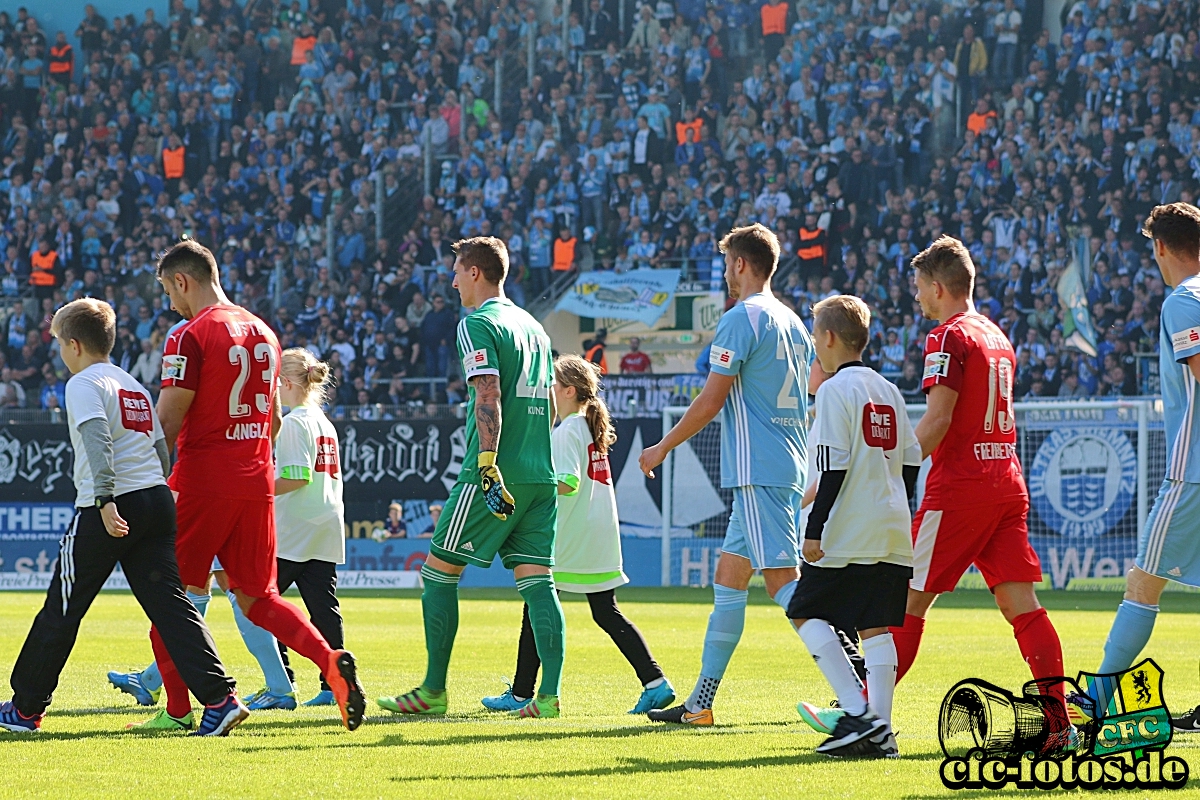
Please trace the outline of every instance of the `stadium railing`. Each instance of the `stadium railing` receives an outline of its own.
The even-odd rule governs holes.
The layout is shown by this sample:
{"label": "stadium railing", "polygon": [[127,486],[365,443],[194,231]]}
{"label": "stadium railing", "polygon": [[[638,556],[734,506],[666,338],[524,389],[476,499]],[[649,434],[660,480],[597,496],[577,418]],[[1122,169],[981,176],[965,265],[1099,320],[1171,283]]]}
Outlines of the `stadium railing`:
{"label": "stadium railing", "polygon": [[[1160,397],[1105,400],[1015,402],[1018,456],[1030,493],[1029,531],[1053,588],[1093,588],[1105,579],[1121,579],[1136,550],[1136,536],[1143,528],[1166,469],[1167,454]],[[710,582],[732,502],[732,490],[720,488],[720,420],[716,419],[670,455],[660,468],[662,483],[661,513],[662,585],[688,585],[697,571],[702,585]],[[686,405],[668,407],[661,412],[664,435],[686,411]],[[925,405],[908,405],[907,413],[914,427],[924,413]],[[923,494],[924,482],[930,463],[927,459],[922,469],[916,500]]]}

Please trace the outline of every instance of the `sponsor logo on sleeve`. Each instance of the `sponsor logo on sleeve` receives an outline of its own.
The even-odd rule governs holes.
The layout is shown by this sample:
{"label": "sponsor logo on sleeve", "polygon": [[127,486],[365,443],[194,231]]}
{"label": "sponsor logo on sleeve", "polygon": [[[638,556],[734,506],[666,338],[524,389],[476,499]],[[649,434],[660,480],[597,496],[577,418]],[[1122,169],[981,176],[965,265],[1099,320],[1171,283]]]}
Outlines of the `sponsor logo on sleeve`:
{"label": "sponsor logo on sleeve", "polygon": [[334,478],[339,477],[339,466],[337,440],[331,437],[318,436],[316,440],[317,452],[315,471],[325,473]]}
{"label": "sponsor logo on sleeve", "polygon": [[734,351],[714,345],[711,349],[710,358],[710,365],[719,367],[728,368],[736,356]]}
{"label": "sponsor logo on sleeve", "polygon": [[187,363],[187,357],[182,355],[173,354],[163,356],[161,375],[161,381],[171,380],[176,381],[181,381],[185,379]]}
{"label": "sponsor logo on sleeve", "polygon": [[886,451],[894,450],[897,445],[896,412],[892,406],[880,404],[868,403],[863,406],[862,429],[865,443],[870,447],[879,447]]}
{"label": "sponsor logo on sleeve", "polygon": [[151,436],[153,428],[153,418],[149,398],[141,392],[118,389],[118,395],[123,428]]}
{"label": "sponsor logo on sleeve", "polygon": [[1200,326],[1195,326],[1173,334],[1171,338],[1174,353],[1200,346]]}
{"label": "sponsor logo on sleeve", "polygon": [[926,356],[923,376],[923,380],[934,379],[947,376],[951,357],[949,353],[943,352],[930,353]]}
{"label": "sponsor logo on sleeve", "polygon": [[479,349],[470,352],[464,357],[463,362],[464,370],[468,372],[487,365],[488,361],[486,350]]}
{"label": "sponsor logo on sleeve", "polygon": [[588,453],[589,457],[588,472],[588,476],[591,480],[608,485],[612,484],[610,466],[608,458],[606,454],[600,453],[594,444],[588,444]]}

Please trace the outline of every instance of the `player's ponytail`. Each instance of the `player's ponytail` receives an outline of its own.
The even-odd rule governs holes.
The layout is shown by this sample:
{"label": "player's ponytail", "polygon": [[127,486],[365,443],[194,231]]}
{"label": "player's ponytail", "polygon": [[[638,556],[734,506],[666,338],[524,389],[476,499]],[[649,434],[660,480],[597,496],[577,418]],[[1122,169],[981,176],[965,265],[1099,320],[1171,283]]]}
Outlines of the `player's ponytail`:
{"label": "player's ponytail", "polygon": [[280,367],[280,374],[304,390],[304,399],[303,404],[320,406],[324,404],[331,376],[329,364],[316,358],[309,350],[302,348],[291,348],[282,352]]}
{"label": "player's ponytail", "polygon": [[555,361],[555,378],[557,383],[564,387],[573,387],[576,391],[576,398],[579,403],[592,435],[593,441],[598,451],[604,456],[617,437],[607,406],[599,396],[599,368],[577,355],[563,355]]}

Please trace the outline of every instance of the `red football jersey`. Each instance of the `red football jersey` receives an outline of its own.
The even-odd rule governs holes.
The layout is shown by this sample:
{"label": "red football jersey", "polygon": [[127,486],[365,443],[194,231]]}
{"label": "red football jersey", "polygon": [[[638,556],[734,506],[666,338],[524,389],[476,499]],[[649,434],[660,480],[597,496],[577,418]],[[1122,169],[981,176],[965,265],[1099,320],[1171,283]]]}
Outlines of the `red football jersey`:
{"label": "red football jersey", "polygon": [[1013,405],[1013,387],[1016,357],[1012,346],[1006,335],[988,319],[976,313],[955,314],[927,336],[922,388],[927,392],[935,385],[944,385],[959,392],[950,427],[942,441],[932,453],[932,467],[927,478],[922,508],[947,509],[991,504],[1027,494],[1017,454],[1017,437]]}
{"label": "red football jersey", "polygon": [[260,498],[274,495],[271,435],[271,410],[275,394],[281,347],[273,331],[256,316],[236,305],[214,305],[206,308],[171,333],[166,340],[162,368],[162,387],[180,387],[197,392],[184,418],[177,444],[177,460],[168,484],[176,491],[196,491],[232,498]]}

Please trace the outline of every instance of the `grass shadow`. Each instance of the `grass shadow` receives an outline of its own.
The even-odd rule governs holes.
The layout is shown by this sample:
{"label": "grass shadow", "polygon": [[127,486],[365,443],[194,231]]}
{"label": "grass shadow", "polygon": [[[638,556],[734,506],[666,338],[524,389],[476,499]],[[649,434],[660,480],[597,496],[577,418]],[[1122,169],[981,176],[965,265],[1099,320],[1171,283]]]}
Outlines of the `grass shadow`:
{"label": "grass shadow", "polygon": [[46,713],[48,718],[59,717],[80,717],[96,715],[115,715],[144,714],[151,715],[157,712],[153,707],[143,707],[139,706],[125,707],[79,708],[57,709],[52,706]]}
{"label": "grass shadow", "polygon": [[[643,736],[689,735],[716,736],[740,735],[749,732],[761,732],[762,728],[784,727],[786,723],[753,723],[738,726],[718,727],[701,731],[675,732],[659,727],[629,725],[598,729],[565,728],[560,730],[520,728],[515,725],[507,725],[493,733],[452,734],[434,738],[407,737],[398,732],[374,741],[365,741],[349,739],[310,745],[284,744],[278,746],[250,745],[239,749],[245,752],[267,752],[281,750],[298,750],[337,747],[394,747],[408,745],[434,746],[485,745],[501,742],[541,743],[562,740],[587,739],[624,739]],[[418,725],[424,723],[446,723],[449,719],[402,719],[372,718],[368,720],[369,729],[380,723],[390,726]],[[275,726],[299,729],[327,725],[323,720],[290,720]],[[479,719],[461,719],[460,722],[479,722]],[[253,732],[253,726],[242,730]]]}
{"label": "grass shadow", "polygon": [[[520,778],[538,778],[561,779],[592,777],[632,776],[646,774],[752,768],[805,765],[830,763],[831,759],[804,748],[803,752],[724,760],[693,760],[657,761],[645,758],[617,757],[614,764],[583,769],[524,771],[518,774],[493,773],[484,775],[444,775],[395,776],[389,779],[397,783],[414,783],[433,780],[480,782]],[[922,754],[906,759],[913,761],[933,760],[938,757],[931,754]]]}

